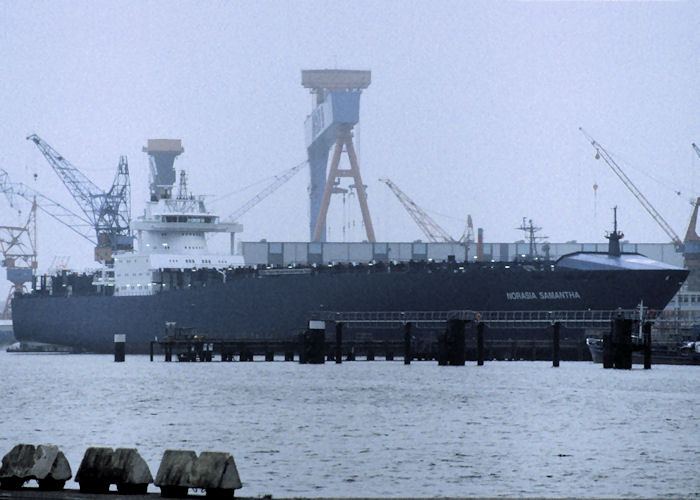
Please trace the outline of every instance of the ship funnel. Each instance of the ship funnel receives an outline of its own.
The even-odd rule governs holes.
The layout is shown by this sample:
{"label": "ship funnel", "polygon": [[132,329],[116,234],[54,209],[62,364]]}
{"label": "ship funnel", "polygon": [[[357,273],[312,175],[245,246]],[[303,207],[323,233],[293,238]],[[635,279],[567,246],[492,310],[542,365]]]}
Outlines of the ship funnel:
{"label": "ship funnel", "polygon": [[151,200],[156,201],[162,198],[171,198],[172,194],[172,188],[176,179],[176,172],[174,166],[175,158],[185,151],[181,144],[181,140],[169,139],[149,139],[146,147],[142,150],[149,155],[149,159],[151,174]]}

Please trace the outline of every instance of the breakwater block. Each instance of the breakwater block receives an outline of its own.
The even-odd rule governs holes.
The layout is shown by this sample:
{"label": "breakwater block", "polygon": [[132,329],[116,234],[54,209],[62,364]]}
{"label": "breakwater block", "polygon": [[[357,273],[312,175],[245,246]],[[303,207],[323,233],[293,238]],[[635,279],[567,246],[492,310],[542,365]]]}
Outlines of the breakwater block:
{"label": "breakwater block", "polygon": [[72,477],[70,465],[62,452],[54,445],[40,445],[36,447],[30,444],[19,444],[3,457],[0,469],[0,486],[4,489],[20,489],[28,480],[37,480],[40,490],[62,490],[66,481]]}
{"label": "breakwater block", "polygon": [[119,448],[115,449],[104,447],[92,447],[87,449],[76,476],[75,481],[79,483],[81,492],[92,493],[103,493],[108,491],[111,484],[115,484],[119,493],[126,494],[146,494],[149,483],[154,481],[148,466],[135,448]]}
{"label": "breakwater block", "polygon": [[232,455],[224,452],[202,452],[199,457],[192,450],[166,450],[157,473],[155,483],[161,490],[161,497],[180,498],[187,496],[189,488],[205,489],[207,497],[222,498],[233,498],[235,490],[242,487],[238,472]]}

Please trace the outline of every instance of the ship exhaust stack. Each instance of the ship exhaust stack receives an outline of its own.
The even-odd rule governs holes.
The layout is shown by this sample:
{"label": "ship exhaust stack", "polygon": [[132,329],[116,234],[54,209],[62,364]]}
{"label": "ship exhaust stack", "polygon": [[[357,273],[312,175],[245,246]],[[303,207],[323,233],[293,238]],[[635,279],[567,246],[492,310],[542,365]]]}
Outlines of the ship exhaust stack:
{"label": "ship exhaust stack", "polygon": [[151,201],[157,201],[160,199],[171,199],[173,186],[176,180],[176,172],[174,166],[175,158],[185,151],[181,144],[181,140],[167,139],[149,139],[146,147],[142,150],[149,155],[150,172],[151,176],[150,183],[150,187]]}

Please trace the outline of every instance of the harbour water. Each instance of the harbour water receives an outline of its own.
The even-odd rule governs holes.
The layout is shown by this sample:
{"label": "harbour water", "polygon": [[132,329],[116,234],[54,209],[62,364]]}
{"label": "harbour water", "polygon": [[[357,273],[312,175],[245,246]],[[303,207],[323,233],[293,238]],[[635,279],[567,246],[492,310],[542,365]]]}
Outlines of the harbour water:
{"label": "harbour water", "polygon": [[[563,362],[558,369],[545,362],[487,362],[485,366],[440,367],[434,362],[351,362],[313,366],[284,362],[226,363],[150,363],[147,356],[128,356],[125,363],[114,363],[109,355],[0,354],[0,455],[19,442],[58,444],[64,451],[75,473],[88,446],[137,447],[155,475],[165,448],[226,451],[234,454],[244,487],[236,496],[313,497],[433,497],[437,496],[596,497],[700,497],[700,366],[654,366],[652,370],[613,371],[589,362]],[[71,479],[66,487],[78,487]]]}

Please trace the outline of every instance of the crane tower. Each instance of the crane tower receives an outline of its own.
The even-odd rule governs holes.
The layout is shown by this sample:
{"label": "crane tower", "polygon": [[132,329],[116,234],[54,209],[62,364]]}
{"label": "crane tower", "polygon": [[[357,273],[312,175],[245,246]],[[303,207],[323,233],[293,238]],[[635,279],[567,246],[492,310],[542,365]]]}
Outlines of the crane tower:
{"label": "crane tower", "polygon": [[35,133],[26,138],[34,143],[56,173],[70,193],[93,228],[96,236],[95,260],[102,262],[112,262],[114,251],[127,251],[133,249],[133,240],[130,228],[130,183],[128,165],[126,157],[121,155],[113,183],[108,191],[104,191],[97,186],[84,174],[46,142]]}
{"label": "crane tower", "polygon": [[[302,70],[302,85],[310,90],[314,98],[314,109],[305,122],[306,143],[310,168],[310,241],[326,241],[326,218],[331,196],[334,192],[341,177],[350,177],[355,180],[352,186],[356,189],[366,231],[368,242],[376,242],[366,198],[365,186],[362,181],[353,141],[352,130],[359,121],[359,105],[361,92],[371,84],[371,72],[358,70]],[[347,153],[350,164],[350,169],[338,169],[340,157],[343,150]],[[334,145],[334,149],[327,178],[326,173],[330,150]]]}
{"label": "crane tower", "polygon": [[23,226],[0,226],[0,250],[2,254],[2,266],[6,268],[6,276],[11,285],[0,319],[11,319],[11,300],[15,292],[27,292],[26,284],[31,283],[35,277],[37,267],[36,226],[36,217],[37,201],[33,200],[28,219]]}

